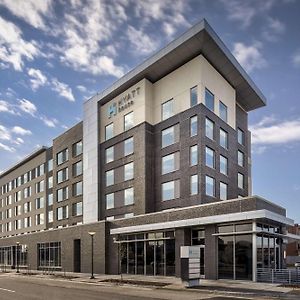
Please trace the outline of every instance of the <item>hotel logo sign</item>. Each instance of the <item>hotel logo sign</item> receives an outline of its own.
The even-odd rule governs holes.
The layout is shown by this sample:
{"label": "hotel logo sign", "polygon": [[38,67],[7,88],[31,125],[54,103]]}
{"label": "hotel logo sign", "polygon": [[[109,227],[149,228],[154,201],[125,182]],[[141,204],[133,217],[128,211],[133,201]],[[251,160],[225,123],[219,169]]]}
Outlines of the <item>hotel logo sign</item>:
{"label": "hotel logo sign", "polygon": [[110,105],[109,105],[107,113],[108,114],[108,118],[110,118],[116,115],[120,112],[128,108],[134,104],[134,98],[140,94],[140,87],[138,87],[136,88],[122,96],[119,100],[114,102]]}

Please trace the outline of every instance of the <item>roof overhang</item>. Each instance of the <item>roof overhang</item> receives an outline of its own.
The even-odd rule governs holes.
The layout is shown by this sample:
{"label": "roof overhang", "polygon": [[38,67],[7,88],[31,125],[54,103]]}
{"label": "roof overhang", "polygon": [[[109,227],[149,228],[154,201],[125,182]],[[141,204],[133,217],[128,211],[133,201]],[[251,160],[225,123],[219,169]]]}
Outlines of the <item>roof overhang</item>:
{"label": "roof overhang", "polygon": [[203,19],[178,38],[170,43],[164,48],[152,56],[118,80],[111,86],[102,92],[92,97],[89,101],[100,101],[101,104],[106,103],[144,78],[146,78],[153,83],[157,81],[195,57],[202,54],[231,85],[236,91],[236,97],[237,101],[246,111],[250,111],[266,105],[266,99],[262,93],[254,83],[229,50],[210,26],[205,19]]}

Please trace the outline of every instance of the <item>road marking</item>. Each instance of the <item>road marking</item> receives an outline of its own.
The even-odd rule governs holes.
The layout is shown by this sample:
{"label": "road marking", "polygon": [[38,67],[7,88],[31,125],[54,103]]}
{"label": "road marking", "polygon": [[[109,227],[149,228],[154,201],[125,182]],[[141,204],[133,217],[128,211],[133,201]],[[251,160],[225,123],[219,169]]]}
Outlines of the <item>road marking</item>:
{"label": "road marking", "polygon": [[8,292],[15,293],[15,291],[3,288],[0,288],[0,290],[7,291]]}

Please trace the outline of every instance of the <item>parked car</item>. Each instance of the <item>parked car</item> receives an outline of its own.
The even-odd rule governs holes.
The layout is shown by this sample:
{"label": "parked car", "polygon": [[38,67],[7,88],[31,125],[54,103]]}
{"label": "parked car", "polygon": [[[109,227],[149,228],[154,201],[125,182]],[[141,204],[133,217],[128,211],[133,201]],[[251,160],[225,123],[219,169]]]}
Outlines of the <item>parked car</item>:
{"label": "parked car", "polygon": [[295,263],[295,267],[298,268],[300,268],[300,261],[299,261]]}

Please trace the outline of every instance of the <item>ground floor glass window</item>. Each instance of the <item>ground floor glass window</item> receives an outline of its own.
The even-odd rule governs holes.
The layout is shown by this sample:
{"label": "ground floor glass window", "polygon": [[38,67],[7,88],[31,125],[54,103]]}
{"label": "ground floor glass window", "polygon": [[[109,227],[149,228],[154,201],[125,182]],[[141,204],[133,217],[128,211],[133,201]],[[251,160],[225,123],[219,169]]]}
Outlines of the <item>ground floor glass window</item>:
{"label": "ground floor glass window", "polygon": [[46,243],[38,243],[37,248],[38,246],[38,267],[41,268],[60,268],[61,266],[61,242],[48,242]]}

